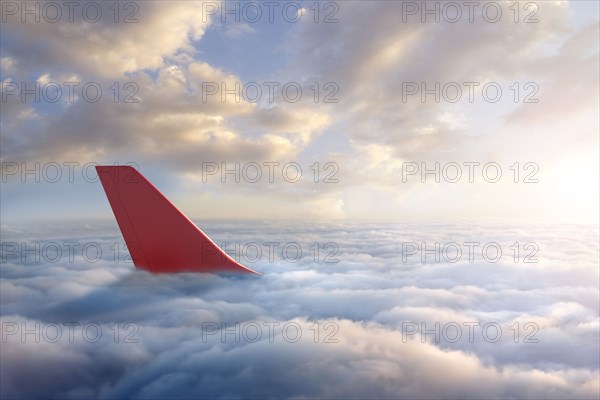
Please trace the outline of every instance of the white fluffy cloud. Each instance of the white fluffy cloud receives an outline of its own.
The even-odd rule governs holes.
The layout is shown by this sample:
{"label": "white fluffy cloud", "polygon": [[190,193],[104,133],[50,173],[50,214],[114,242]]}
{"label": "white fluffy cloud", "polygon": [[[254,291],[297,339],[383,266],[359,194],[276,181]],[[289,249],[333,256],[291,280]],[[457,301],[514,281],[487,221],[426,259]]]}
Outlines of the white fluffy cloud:
{"label": "white fluffy cloud", "polygon": [[[535,226],[517,229],[507,225],[416,225],[401,227],[388,224],[285,225],[212,222],[201,226],[218,243],[233,243],[298,242],[306,253],[298,263],[285,262],[278,250],[272,263],[265,255],[255,264],[247,264],[264,273],[261,278],[240,279],[198,274],[155,276],[133,269],[131,264],[113,261],[110,246],[119,240],[105,224],[83,229],[65,225],[64,231],[98,243],[108,252],[99,263],[89,263],[79,256],[73,263],[23,262],[11,255],[2,266],[2,320],[5,336],[8,324],[22,324],[32,330],[37,321],[44,327],[51,323],[79,322],[73,343],[68,343],[66,327],[61,341],[36,343],[32,334],[21,340],[20,333],[6,336],[2,354],[2,397],[41,396],[108,398],[208,397],[493,398],[596,398],[598,393],[598,274],[593,243],[599,235],[596,228],[586,232],[565,225],[551,230]],[[467,241],[499,242],[510,254],[495,264],[478,257],[474,263],[421,262],[418,255],[402,260],[402,242],[462,242]],[[508,245],[533,239],[540,245],[539,264],[514,263]],[[409,323],[431,329],[457,324],[463,327],[461,340],[453,341],[450,329],[436,341],[433,335],[409,334]],[[316,263],[310,245],[332,241],[338,244],[337,263]],[[81,327],[90,322],[99,323],[105,336],[94,344],[82,339]],[[114,324],[136,323],[135,343],[123,343],[124,334],[133,332],[132,326],[121,332],[118,343],[113,343]],[[495,321],[503,331],[497,342],[485,341],[481,327]],[[43,243],[68,241],[60,232],[47,235],[40,229],[36,239]],[[7,230],[15,241],[26,240],[31,247],[30,231],[19,232]],[[531,336],[538,343],[522,343],[534,328],[523,329],[530,322],[540,329]],[[213,327],[224,322],[231,333],[212,332]],[[475,323],[474,340],[470,341],[466,323]],[[260,339],[253,341],[255,324],[262,327]],[[519,341],[514,342],[514,323],[520,323]],[[298,326],[303,336],[297,341],[293,340]],[[278,323],[270,333],[268,323]],[[236,342],[235,323],[240,324]]]}
{"label": "white fluffy cloud", "polygon": [[[82,1],[72,5],[73,21],[69,22],[69,5],[59,6],[62,18],[57,22],[52,22],[54,10],[47,11],[50,18],[40,18],[46,13],[38,12],[39,22],[34,22],[34,12],[25,19],[26,23],[22,23],[21,9],[34,10],[37,6],[40,10],[47,8],[43,3],[27,2],[15,3],[18,7],[16,15],[7,13],[3,24],[6,46],[3,50],[9,54],[18,54],[18,58],[9,57],[12,66],[16,63],[23,72],[57,68],[61,70],[68,68],[104,77],[119,77],[126,73],[163,67],[167,58],[174,57],[179,51],[192,52],[193,42],[201,39],[211,19],[202,12],[202,1],[174,1],[165,6],[159,2],[133,2],[119,6],[119,14],[115,14],[115,6],[89,1]],[[44,45],[40,46],[40,38]],[[33,48],[37,51],[27,51]]]}

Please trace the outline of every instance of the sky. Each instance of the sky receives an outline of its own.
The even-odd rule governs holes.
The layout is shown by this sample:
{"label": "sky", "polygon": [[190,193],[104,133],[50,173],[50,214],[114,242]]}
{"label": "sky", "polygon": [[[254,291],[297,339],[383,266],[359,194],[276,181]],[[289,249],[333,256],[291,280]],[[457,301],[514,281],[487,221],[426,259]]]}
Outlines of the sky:
{"label": "sky", "polygon": [[[592,399],[600,397],[599,156],[600,3],[593,1],[505,1],[457,2],[386,1],[256,2],[170,1],[76,2],[1,2],[0,7],[0,337],[0,398],[136,399],[181,398],[461,398]],[[230,256],[264,275],[251,278],[192,273],[153,275],[134,266],[95,170],[96,165],[133,165]]]}
{"label": "sky", "polygon": [[[103,217],[111,215],[93,172],[93,164],[133,164],[190,216],[207,219],[224,218],[432,221],[505,221],[598,223],[598,3],[586,1],[501,2],[458,10],[440,3],[437,13],[427,14],[424,3],[379,1],[326,3],[275,3],[272,10],[265,4],[229,3],[229,11],[216,2],[159,2],[122,3],[117,14],[105,4],[96,22],[93,7],[83,5],[58,17],[54,8],[39,8],[39,23],[21,7],[4,4],[2,30],[2,223],[41,219]],[[438,174],[422,175],[438,164]],[[222,171],[237,168],[239,172],[221,176]],[[255,181],[257,163],[262,177]],[[271,167],[275,179],[267,179]],[[47,200],[40,208],[39,196]],[[103,95],[95,99],[98,87]]]}

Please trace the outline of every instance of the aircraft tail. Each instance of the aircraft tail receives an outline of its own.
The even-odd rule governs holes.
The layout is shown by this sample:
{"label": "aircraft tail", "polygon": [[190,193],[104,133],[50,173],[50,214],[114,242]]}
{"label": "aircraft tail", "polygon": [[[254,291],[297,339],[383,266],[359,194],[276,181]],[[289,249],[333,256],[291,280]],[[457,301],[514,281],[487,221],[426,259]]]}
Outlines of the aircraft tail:
{"label": "aircraft tail", "polygon": [[130,166],[97,166],[96,169],[124,239],[136,268],[147,270],[154,273],[195,272],[223,272],[258,273],[240,264],[222,250],[189,219],[180,211],[156,188],[134,168]]}

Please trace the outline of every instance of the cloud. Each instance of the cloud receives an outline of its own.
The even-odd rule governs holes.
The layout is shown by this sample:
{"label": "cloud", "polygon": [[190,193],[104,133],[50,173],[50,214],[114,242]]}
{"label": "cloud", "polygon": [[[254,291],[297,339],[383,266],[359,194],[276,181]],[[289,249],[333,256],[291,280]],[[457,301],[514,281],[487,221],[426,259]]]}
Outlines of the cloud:
{"label": "cloud", "polygon": [[[247,264],[265,274],[261,278],[240,279],[200,274],[153,275],[137,270],[108,251],[94,264],[78,255],[73,262],[23,262],[13,255],[2,266],[2,327],[6,336],[7,324],[24,324],[29,330],[77,320],[72,344],[67,340],[67,326],[61,339],[54,344],[42,339],[38,344],[31,333],[22,341],[19,333],[8,336],[2,352],[2,397],[126,398],[199,397],[490,398],[596,398],[598,393],[598,297],[597,248],[583,245],[598,239],[597,227],[585,233],[573,226],[550,229],[539,226],[517,228],[509,225],[412,225],[400,227],[389,224],[293,224],[211,222],[201,226],[216,242],[234,249],[236,243],[279,241],[271,263],[266,254],[256,263]],[[473,263],[421,262],[419,255],[402,260],[401,242],[433,242],[495,241],[508,248],[515,241],[522,243],[534,237],[540,246],[539,263],[514,263],[511,252],[498,263],[488,263],[478,255]],[[38,230],[36,241],[62,243],[77,234],[110,250],[120,241],[113,226],[97,224],[85,229],[65,225],[68,236]],[[311,247],[316,242],[336,242],[338,263],[323,263],[327,251],[322,248],[318,263]],[[280,248],[287,242],[297,242],[305,252],[299,262],[286,262]],[[104,334],[95,344],[83,339],[85,325],[97,323]],[[5,228],[9,241],[31,237],[27,230],[18,232]],[[495,328],[482,329],[492,322],[501,327],[502,335],[494,342]],[[462,328],[461,338],[453,341],[455,324]],[[412,332],[409,325],[423,327],[431,333]],[[113,339],[115,323],[121,328],[117,344]],[[134,342],[124,342],[124,335],[133,333],[135,324]],[[477,323],[471,340],[467,325]],[[441,326],[437,337],[433,334],[436,322]],[[87,329],[87,335],[94,337],[94,327]],[[515,344],[515,322],[520,330]],[[536,339],[537,343],[524,343],[525,338]],[[214,330],[222,324],[227,330]]]}
{"label": "cloud", "polygon": [[[334,186],[268,188],[262,185],[227,188],[234,192],[245,191],[267,206],[258,210],[261,216],[288,214],[284,208],[273,210],[272,201],[286,202],[291,196],[308,211],[322,205],[336,217],[405,219],[404,207],[419,209],[419,217],[428,219],[439,197],[464,206],[454,206],[451,214],[461,218],[490,214],[490,209],[507,210],[498,218],[551,216],[560,220],[588,221],[597,214],[595,203],[580,205],[576,193],[541,210],[540,199],[559,198],[553,190],[557,171],[545,166],[570,162],[572,155],[597,146],[596,123],[589,124],[598,109],[598,71],[597,21],[576,22],[577,7],[568,2],[546,2],[537,8],[537,23],[514,23],[514,2],[499,2],[504,16],[498,23],[486,22],[479,7],[471,24],[464,9],[462,21],[434,23],[432,16],[424,24],[419,13],[403,19],[405,2],[348,2],[339,4],[335,15],[339,23],[313,23],[310,9],[298,24],[224,24],[208,19],[203,2],[174,2],[164,7],[156,2],[140,2],[136,23],[114,23],[109,9],[98,23],[87,23],[80,15],[72,24],[20,23],[19,18],[9,18],[2,40],[3,93],[8,83],[34,82],[41,77],[62,82],[76,77],[83,84],[91,82],[101,85],[104,95],[97,103],[85,102],[78,90],[76,101],[48,104],[10,94],[2,109],[2,162],[132,162],[145,168],[161,169],[174,181],[201,174],[202,162],[282,162],[315,159],[340,165],[339,182]],[[518,160],[537,162],[551,177],[525,194],[519,186],[485,186],[429,188],[398,182],[399,169],[404,161],[487,161],[506,162],[506,168]],[[297,82],[305,95],[296,103],[287,101],[278,89],[272,101],[264,101],[268,91],[263,87],[263,102],[206,94],[206,83],[224,84],[228,88],[255,82]],[[442,85],[455,82],[462,88],[462,99],[456,103],[434,101],[430,94],[424,103],[420,94],[406,96],[406,83]],[[240,46],[256,46],[266,34],[279,40],[265,42],[260,54],[271,54],[274,58],[256,59],[243,69],[227,54]],[[481,85],[494,82],[501,86],[504,95],[499,103],[488,103],[481,97]],[[513,102],[516,81],[521,100],[534,91],[539,103]],[[470,102],[466,82],[478,82],[475,102]],[[520,198],[520,206],[503,207],[510,199]],[[529,2],[521,1],[517,6],[525,15]],[[585,157],[589,164],[598,163],[596,154]],[[314,102],[315,82],[319,83],[319,100]],[[250,196],[237,196],[238,202],[251,202]],[[331,94],[338,103],[324,103]],[[195,197],[217,190],[212,186]],[[225,217],[223,208],[212,214]],[[115,84],[120,94],[115,104]],[[123,103],[126,98],[140,103]],[[461,190],[468,194],[456,199]]]}
{"label": "cloud", "polygon": [[[375,145],[386,149],[392,164],[406,159],[419,160],[479,159],[514,153],[515,143],[538,149],[538,158],[557,157],[539,146],[551,136],[558,142],[565,143],[564,129],[576,129],[575,138],[585,137],[590,147],[596,145],[589,127],[590,116],[584,112],[595,112],[598,107],[598,25],[597,21],[580,26],[572,23],[572,4],[568,2],[547,2],[537,8],[537,23],[515,23],[509,2],[497,2],[505,16],[497,23],[486,22],[480,10],[474,11],[474,22],[468,23],[466,9],[458,23],[436,23],[431,13],[424,24],[422,13],[406,14],[407,2],[341,3],[336,17],[341,22],[332,24],[299,24],[288,39],[296,45],[289,48],[290,62],[286,72],[291,75],[303,74],[334,79],[339,83],[341,104],[331,109],[331,119],[336,122],[331,132],[341,140],[351,143],[350,158],[361,157]],[[439,89],[437,102],[430,92],[423,101],[421,83],[432,92],[437,82],[442,87],[456,82],[463,89],[459,102],[449,102]],[[495,82],[502,87],[503,94],[498,104],[487,104],[480,91],[484,84]],[[537,83],[536,104],[523,103],[523,96],[533,93],[534,86],[524,86],[529,82]],[[467,82],[478,83],[473,102],[469,100]],[[515,104],[510,86],[519,82],[520,100]],[[418,85],[417,95],[408,95],[406,84]],[[427,7],[427,2],[413,2],[419,11]],[[366,176],[355,175],[351,182],[365,182]],[[389,172],[381,183],[395,181]],[[527,8],[526,2],[518,2],[515,6]],[[561,121],[570,128],[555,126]]]}
{"label": "cloud", "polygon": [[[88,1],[78,2],[71,12],[73,20],[69,22],[68,7],[59,7],[64,14],[58,23],[50,21],[45,18],[39,18],[39,22],[34,22],[34,13],[29,16],[26,23],[22,23],[19,12],[14,16],[7,14],[3,24],[6,36],[3,40],[4,52],[11,59],[17,59],[19,64],[26,68],[25,71],[34,71],[40,68],[55,69],[71,69],[81,73],[93,72],[94,76],[119,77],[126,73],[147,69],[155,69],[165,66],[165,59],[176,55],[178,51],[193,51],[193,41],[200,40],[209,24],[209,18],[203,12],[202,2],[175,1],[170,3],[168,7],[162,7],[159,3],[133,2],[119,8],[119,15],[116,14],[115,7]],[[26,6],[30,10],[37,6],[31,3]],[[148,26],[153,26],[153,34],[149,33]],[[35,52],[22,50],[36,48]],[[99,19],[95,16],[99,9]],[[43,45],[38,44],[43,37]],[[118,23],[114,22],[117,17]]]}

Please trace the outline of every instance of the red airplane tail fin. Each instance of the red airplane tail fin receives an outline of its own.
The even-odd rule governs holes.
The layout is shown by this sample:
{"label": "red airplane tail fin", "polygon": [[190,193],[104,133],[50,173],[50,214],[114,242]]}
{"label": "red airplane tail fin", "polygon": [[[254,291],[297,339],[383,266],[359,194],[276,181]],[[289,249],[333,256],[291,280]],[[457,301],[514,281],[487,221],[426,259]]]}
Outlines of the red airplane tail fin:
{"label": "red airplane tail fin", "polygon": [[225,272],[258,273],[240,264],[223,251],[189,219],[171,203],[168,199],[134,168],[129,166],[97,166],[96,169],[135,266],[156,273],[193,272]]}

